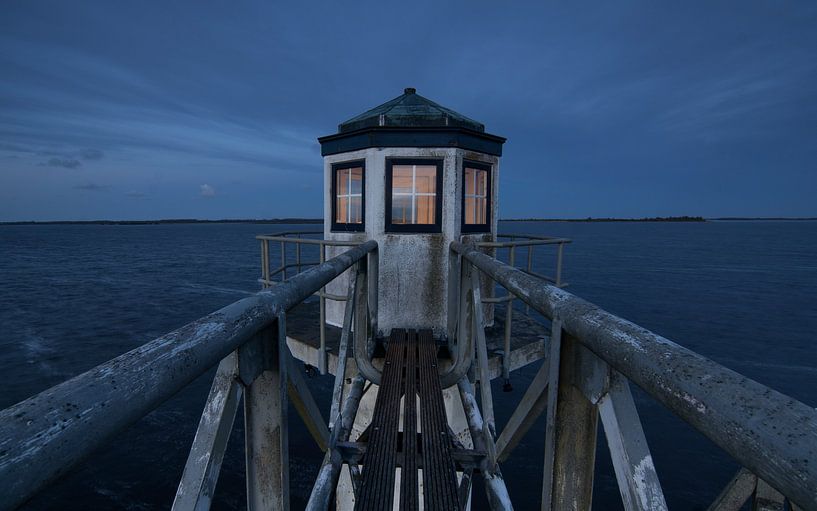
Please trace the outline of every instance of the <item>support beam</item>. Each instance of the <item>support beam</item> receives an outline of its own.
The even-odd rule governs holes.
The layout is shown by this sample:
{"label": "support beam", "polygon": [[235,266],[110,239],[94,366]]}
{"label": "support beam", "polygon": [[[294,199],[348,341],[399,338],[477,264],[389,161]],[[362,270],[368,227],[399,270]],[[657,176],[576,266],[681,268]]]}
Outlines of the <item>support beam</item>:
{"label": "support beam", "polygon": [[505,426],[496,443],[497,457],[499,462],[505,461],[539,416],[546,408],[548,395],[547,391],[549,367],[547,358],[543,363],[526,390],[525,394]]}
{"label": "support beam", "polygon": [[784,496],[762,479],[758,479],[755,494],[755,498],[753,504],[752,511],[784,511]]}
{"label": "support beam", "polygon": [[466,511],[470,509],[471,491],[473,476],[473,469],[467,469],[463,472],[459,483],[458,494],[458,499],[460,507],[460,511]]}
{"label": "support beam", "polygon": [[356,304],[355,300],[358,280],[355,275],[350,275],[342,329],[338,352],[338,358],[332,397],[329,419],[330,428],[333,428],[340,410],[342,399],[343,383],[346,376],[346,371],[349,341],[351,330],[354,310]]}
{"label": "support beam", "polygon": [[289,472],[288,455],[286,359],[281,353],[286,349],[285,316],[280,314],[275,324],[259,333],[264,351],[264,371],[246,388],[245,403],[245,434],[247,497],[247,507],[249,511],[289,511]]}
{"label": "support beam", "polygon": [[707,511],[740,511],[746,502],[753,494],[757,485],[757,477],[745,468],[742,467],[710,506]]}
{"label": "support beam", "polygon": [[667,507],[661,487],[634,402],[627,381],[624,376],[615,371],[611,371],[609,391],[600,399],[598,407],[608,444],[625,511],[666,511]]}
{"label": "support beam", "polygon": [[302,420],[320,449],[325,451],[329,445],[329,430],[318,406],[308,387],[303,375],[303,371],[297,365],[296,361],[287,348],[284,348],[283,353],[287,360],[288,396],[292,401],[295,408]]}
{"label": "support beam", "polygon": [[237,382],[238,364],[236,352],[223,359],[220,363],[204,408],[172,507],[173,511],[184,511],[191,510],[202,511],[210,508],[221,465],[242,393],[242,386]]}
{"label": "support beam", "polygon": [[[495,447],[492,437],[482,434],[486,429],[474,395],[473,388],[467,378],[462,378],[458,384],[458,388],[473,444],[474,450],[484,452],[495,452]],[[481,469],[490,509],[493,510],[513,511],[513,506],[499,467],[486,459]]]}
{"label": "support beam", "polygon": [[342,461],[342,456],[336,447],[336,443],[347,439],[352,428],[361,398],[364,392],[363,388],[365,380],[359,373],[353,380],[341,413],[340,427],[333,428],[330,440],[330,447],[327,451],[312,490],[306,509],[308,511],[320,511],[328,509],[332,495],[335,490],[340,472]]}
{"label": "support beam", "polygon": [[585,398],[579,389],[574,386],[576,365],[576,340],[565,334],[560,321],[554,320],[553,326],[549,364],[548,418],[546,428],[542,510],[557,510],[568,509],[585,510],[591,508],[596,445],[598,411],[596,407]]}
{"label": "support beam", "polygon": [[476,346],[479,374],[480,393],[482,405],[482,411],[484,415],[485,425],[490,436],[495,435],[495,423],[490,378],[488,370],[488,365],[487,346],[485,337],[483,312],[481,296],[481,291],[478,271],[471,271],[471,277],[473,302],[472,300],[473,312],[472,318],[473,322],[473,334],[476,339]]}
{"label": "support beam", "polygon": [[817,414],[811,407],[747,378],[646,329],[607,312],[557,287],[544,284],[536,278],[502,263],[461,242],[453,241],[449,247],[547,318],[562,320],[565,331],[574,336],[585,346],[729,454],[740,464],[767,481],[802,508],[817,509]]}

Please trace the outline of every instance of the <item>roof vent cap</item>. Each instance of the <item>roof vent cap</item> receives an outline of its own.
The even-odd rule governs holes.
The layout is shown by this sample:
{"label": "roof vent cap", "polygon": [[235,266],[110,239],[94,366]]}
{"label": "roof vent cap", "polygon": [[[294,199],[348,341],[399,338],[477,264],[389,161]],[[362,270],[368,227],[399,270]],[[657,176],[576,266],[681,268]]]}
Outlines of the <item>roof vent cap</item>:
{"label": "roof vent cap", "polygon": [[409,87],[404,89],[404,93],[407,94],[414,94],[416,93],[416,89],[412,87]]}

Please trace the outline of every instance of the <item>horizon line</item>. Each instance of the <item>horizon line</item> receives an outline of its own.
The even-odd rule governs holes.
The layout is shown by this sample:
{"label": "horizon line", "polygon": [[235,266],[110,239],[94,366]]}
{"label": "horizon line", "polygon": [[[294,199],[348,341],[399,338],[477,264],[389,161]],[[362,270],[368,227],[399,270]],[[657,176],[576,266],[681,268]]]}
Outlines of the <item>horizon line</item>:
{"label": "horizon line", "polygon": [[[284,217],[263,219],[241,218],[207,219],[183,218],[124,220],[101,219],[91,220],[32,220],[0,221],[0,225],[144,225],[167,224],[222,223],[294,224],[317,224],[325,222],[323,218],[300,217]],[[648,217],[594,217],[572,218],[540,218],[536,217],[516,218],[501,218],[498,222],[695,222],[718,221],[816,221],[817,217],[756,216],[726,216],[714,217],[692,216],[684,216]]]}

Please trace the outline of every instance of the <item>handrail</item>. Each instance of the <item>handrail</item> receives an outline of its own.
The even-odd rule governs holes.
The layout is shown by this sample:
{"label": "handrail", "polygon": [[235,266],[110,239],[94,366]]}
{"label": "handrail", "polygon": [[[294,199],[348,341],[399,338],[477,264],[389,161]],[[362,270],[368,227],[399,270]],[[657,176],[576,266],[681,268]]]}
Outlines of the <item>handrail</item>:
{"label": "handrail", "polygon": [[481,241],[476,243],[478,246],[488,248],[507,248],[513,246],[555,245],[562,244],[570,244],[572,240],[565,238],[543,236],[539,236],[524,234],[497,234],[496,239],[508,238],[512,241]]}
{"label": "handrail", "polygon": [[[261,268],[262,274],[258,281],[265,289],[287,280],[288,274],[287,269],[295,268],[297,275],[303,268],[321,264],[326,260],[326,247],[350,247],[359,245],[364,242],[360,240],[328,240],[321,238],[305,238],[301,236],[310,235],[322,235],[324,231],[315,230],[311,231],[287,231],[264,235],[257,235],[256,239],[261,242]],[[328,367],[328,355],[326,349],[326,299],[339,302],[348,300],[346,296],[327,292],[324,286],[314,293],[319,299],[319,334],[320,342],[318,364],[318,369],[321,374],[326,374]],[[301,261],[301,245],[317,246],[318,252],[318,261]],[[280,244],[280,266],[274,269],[270,268],[270,242]],[[287,263],[287,244],[295,244],[295,263]],[[280,275],[280,280],[272,280],[276,275]]]}
{"label": "handrail", "polygon": [[817,411],[807,405],[743,376],[669,340],[610,313],[557,287],[544,283],[481,252],[473,247],[455,241],[450,244],[451,249],[549,319],[561,321],[563,330],[723,449],[742,465],[769,483],[803,508],[817,510]]}
{"label": "handrail", "polygon": [[281,242],[319,245],[332,246],[355,246],[363,243],[359,241],[318,239],[306,238],[291,238],[290,235],[319,234],[323,234],[322,231],[288,231],[284,232],[267,235],[257,235],[255,239],[268,241]]}
{"label": "handrail", "polygon": [[351,249],[274,287],[238,301],[6,409],[0,412],[0,480],[4,483],[0,496],[0,509],[14,508],[27,500],[47,484],[62,475],[123,429],[147,414],[276,320],[277,316],[303,301],[377,248],[377,243],[372,240]]}
{"label": "handrail", "polygon": [[[499,249],[508,249],[508,263],[511,267],[515,267],[516,261],[516,249],[526,247],[527,253],[526,268],[521,270],[532,276],[561,288],[568,286],[562,279],[562,271],[564,251],[564,246],[573,241],[567,238],[525,234],[501,233],[496,235],[496,241],[480,241],[473,244],[477,247],[492,250],[495,256]],[[505,303],[505,316],[503,346],[502,369],[504,381],[503,390],[507,392],[512,390],[512,385],[510,381],[510,359],[513,315],[514,294],[509,292],[502,296],[487,296],[482,299],[483,303],[490,304]],[[556,265],[555,272],[553,277],[538,273],[533,270],[534,248],[538,246],[556,246]],[[510,241],[498,241],[505,238]],[[530,312],[528,307],[526,313]]]}

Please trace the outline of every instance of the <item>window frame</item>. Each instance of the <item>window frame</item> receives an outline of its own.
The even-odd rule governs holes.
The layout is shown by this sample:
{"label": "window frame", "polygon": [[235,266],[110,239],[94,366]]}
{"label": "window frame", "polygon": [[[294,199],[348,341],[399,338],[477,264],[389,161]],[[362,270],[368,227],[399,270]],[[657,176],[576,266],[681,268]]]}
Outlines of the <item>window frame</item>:
{"label": "window frame", "polygon": [[[461,205],[461,233],[482,233],[491,232],[492,222],[492,179],[493,165],[488,163],[464,159],[462,165],[461,178],[462,176],[462,191],[460,195]],[[470,168],[487,171],[486,184],[486,223],[482,224],[467,224],[466,221],[466,168]]]}
{"label": "window frame", "polygon": [[[444,159],[390,158],[386,158],[385,217],[385,231],[395,233],[440,233],[442,229],[442,217],[443,179]],[[436,167],[435,204],[435,222],[431,224],[392,224],[393,171],[394,165],[421,165],[428,166],[432,165]]]}
{"label": "window frame", "polygon": [[[330,197],[331,205],[331,232],[360,232],[365,231],[366,191],[366,171],[365,160],[354,160],[334,163],[331,166],[331,193]],[[361,223],[340,223],[336,221],[337,217],[337,174],[339,170],[357,168],[362,168],[361,193]]]}

